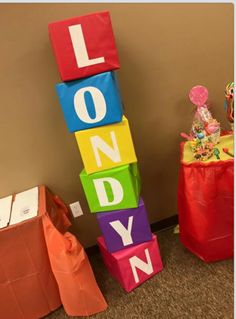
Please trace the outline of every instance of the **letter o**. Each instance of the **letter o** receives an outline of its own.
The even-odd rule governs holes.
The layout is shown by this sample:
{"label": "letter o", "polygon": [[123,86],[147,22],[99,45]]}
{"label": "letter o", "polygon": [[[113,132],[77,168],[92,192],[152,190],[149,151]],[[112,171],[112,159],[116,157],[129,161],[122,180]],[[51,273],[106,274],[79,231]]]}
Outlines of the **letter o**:
{"label": "letter o", "polygon": [[[90,86],[91,87],[87,87],[79,89],[76,93],[74,97],[74,105],[75,111],[77,115],[83,122],[88,123],[90,124],[99,122],[105,117],[106,113],[106,102],[102,93],[100,90],[94,87]],[[90,93],[93,100],[94,105],[96,114],[95,118],[91,118],[89,115],[85,101],[84,95],[86,91]]]}

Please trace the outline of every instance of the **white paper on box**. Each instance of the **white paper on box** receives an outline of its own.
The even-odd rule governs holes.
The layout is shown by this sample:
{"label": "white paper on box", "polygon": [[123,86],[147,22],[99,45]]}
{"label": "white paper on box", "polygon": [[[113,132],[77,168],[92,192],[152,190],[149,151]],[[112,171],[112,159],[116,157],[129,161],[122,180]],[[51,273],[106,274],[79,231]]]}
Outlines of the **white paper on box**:
{"label": "white paper on box", "polygon": [[3,228],[7,226],[9,222],[11,214],[12,197],[14,197],[11,195],[4,198],[0,199],[0,228]]}
{"label": "white paper on box", "polygon": [[37,216],[38,210],[38,187],[36,187],[29,190],[16,194],[15,199],[12,206],[12,211],[11,215],[10,224],[11,225],[27,220],[36,216]]}

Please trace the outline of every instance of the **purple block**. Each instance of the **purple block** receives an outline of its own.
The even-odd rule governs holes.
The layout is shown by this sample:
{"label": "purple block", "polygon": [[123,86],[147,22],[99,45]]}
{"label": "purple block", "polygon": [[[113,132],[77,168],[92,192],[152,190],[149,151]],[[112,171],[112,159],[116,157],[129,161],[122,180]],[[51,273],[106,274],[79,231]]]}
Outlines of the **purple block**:
{"label": "purple block", "polygon": [[97,219],[103,235],[108,251],[112,253],[119,250],[136,245],[143,242],[152,240],[152,235],[146,212],[145,206],[142,198],[140,198],[138,207],[129,209],[118,210],[110,212],[100,213],[96,214]]}

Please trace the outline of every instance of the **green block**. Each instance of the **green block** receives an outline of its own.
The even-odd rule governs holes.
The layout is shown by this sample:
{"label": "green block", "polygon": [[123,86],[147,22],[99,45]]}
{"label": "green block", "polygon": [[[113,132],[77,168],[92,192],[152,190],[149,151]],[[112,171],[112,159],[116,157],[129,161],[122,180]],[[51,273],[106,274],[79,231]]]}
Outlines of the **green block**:
{"label": "green block", "polygon": [[139,198],[141,185],[140,180],[140,175],[138,169],[137,163],[134,163],[126,165],[120,166],[115,168],[94,173],[88,175],[84,169],[80,174],[80,177],[84,190],[89,206],[91,213],[110,211],[128,208],[134,208],[138,207]]}

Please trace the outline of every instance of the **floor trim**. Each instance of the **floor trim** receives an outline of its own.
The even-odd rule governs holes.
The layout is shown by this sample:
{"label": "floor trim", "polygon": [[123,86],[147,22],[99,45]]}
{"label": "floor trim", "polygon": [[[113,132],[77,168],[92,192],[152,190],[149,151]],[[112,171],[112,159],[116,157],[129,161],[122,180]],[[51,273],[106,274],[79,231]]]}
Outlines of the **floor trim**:
{"label": "floor trim", "polygon": [[178,215],[174,215],[170,217],[162,220],[155,223],[151,224],[151,228],[152,232],[155,232],[166,229],[167,228],[174,226],[178,224]]}
{"label": "floor trim", "polygon": [[[152,232],[155,232],[160,231],[178,224],[178,215],[174,215],[170,217],[154,223],[152,225],[151,223],[151,228]],[[99,249],[97,245],[96,245],[89,247],[85,249],[89,257],[90,256],[91,256],[98,253],[99,251]]]}

